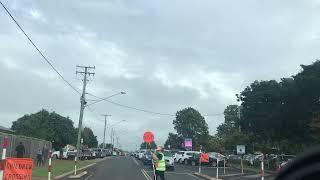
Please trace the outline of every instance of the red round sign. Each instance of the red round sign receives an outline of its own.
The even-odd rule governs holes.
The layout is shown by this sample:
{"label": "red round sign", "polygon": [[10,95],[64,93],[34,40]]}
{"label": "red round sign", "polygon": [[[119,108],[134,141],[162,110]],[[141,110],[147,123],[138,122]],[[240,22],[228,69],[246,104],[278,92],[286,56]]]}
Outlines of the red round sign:
{"label": "red round sign", "polygon": [[154,141],[154,136],[152,132],[145,132],[143,136],[144,141],[147,143],[152,143],[150,142]]}

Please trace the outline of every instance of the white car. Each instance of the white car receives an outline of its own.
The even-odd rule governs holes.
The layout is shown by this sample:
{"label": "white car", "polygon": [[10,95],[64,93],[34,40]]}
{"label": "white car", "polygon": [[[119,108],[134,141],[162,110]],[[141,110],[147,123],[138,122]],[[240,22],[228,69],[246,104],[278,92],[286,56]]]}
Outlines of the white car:
{"label": "white car", "polygon": [[180,162],[180,159],[183,158],[184,152],[186,151],[179,151],[175,153],[175,156],[174,161],[176,162]]}
{"label": "white car", "polygon": [[172,151],[164,150],[164,156],[166,167],[166,169],[174,171],[172,170],[176,169],[174,167],[174,155],[170,152]]}
{"label": "white car", "polygon": [[138,154],[138,159],[140,159],[141,160],[144,156],[147,151],[148,150],[140,150]]}
{"label": "white car", "polygon": [[[176,160],[178,162],[182,164],[182,163],[187,164],[187,161],[186,161],[188,158],[193,156],[193,154],[199,152],[197,151],[182,151],[183,153],[182,152],[180,157],[180,155],[181,154],[176,154],[176,156],[178,155],[178,157],[176,157]],[[180,153],[179,151],[178,153]]]}

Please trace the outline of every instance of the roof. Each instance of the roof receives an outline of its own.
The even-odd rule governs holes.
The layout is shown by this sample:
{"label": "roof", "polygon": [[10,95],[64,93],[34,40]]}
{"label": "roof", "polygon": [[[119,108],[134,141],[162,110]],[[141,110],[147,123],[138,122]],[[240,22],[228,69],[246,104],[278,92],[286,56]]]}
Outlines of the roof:
{"label": "roof", "polygon": [[15,132],[9,128],[3,127],[5,126],[0,126],[0,132]]}

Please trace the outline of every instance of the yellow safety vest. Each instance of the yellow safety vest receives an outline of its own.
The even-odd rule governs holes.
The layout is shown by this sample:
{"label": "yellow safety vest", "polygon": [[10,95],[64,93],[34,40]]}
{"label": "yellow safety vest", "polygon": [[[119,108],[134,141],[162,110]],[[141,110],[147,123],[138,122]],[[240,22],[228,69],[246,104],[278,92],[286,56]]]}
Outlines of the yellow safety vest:
{"label": "yellow safety vest", "polygon": [[162,153],[158,153],[162,155],[162,159],[159,159],[159,161],[157,161],[156,168],[157,171],[165,171],[166,169],[165,161],[164,156],[164,154]]}

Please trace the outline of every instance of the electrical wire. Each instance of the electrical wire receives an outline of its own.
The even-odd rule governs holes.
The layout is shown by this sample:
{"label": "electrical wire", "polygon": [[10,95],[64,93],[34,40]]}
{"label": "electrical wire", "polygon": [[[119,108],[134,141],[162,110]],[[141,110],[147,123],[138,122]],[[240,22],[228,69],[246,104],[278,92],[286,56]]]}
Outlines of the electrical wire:
{"label": "electrical wire", "polygon": [[6,12],[11,18],[21,31],[31,44],[41,56],[44,61],[53,69],[64,82],[74,90],[77,94],[81,95],[81,93],[68,81],[63,77],[61,73],[57,70],[52,63],[37,46],[32,40],[29,35],[28,35],[17,21],[6,7],[1,0],[0,1],[0,3]]}
{"label": "electrical wire", "polygon": [[[122,104],[109,100],[108,100],[104,98],[99,97],[91,93],[87,93],[87,94],[99,99],[103,101],[105,101],[114,105],[115,105],[129,109],[130,109],[143,112],[151,114],[167,116],[175,116],[174,114],[162,113],[152,111],[138,108]],[[222,113],[218,113],[216,114],[211,114],[203,115],[207,117],[210,116],[220,116],[224,114]]]}
{"label": "electrical wire", "polygon": [[112,101],[102,98],[90,93],[87,93],[87,94],[99,99],[105,101],[114,105],[115,105],[129,109],[133,109],[134,110],[143,112],[151,114],[159,115],[170,116],[176,116],[173,114],[169,114],[156,112],[148,110],[138,108],[126,105],[125,105]]}

